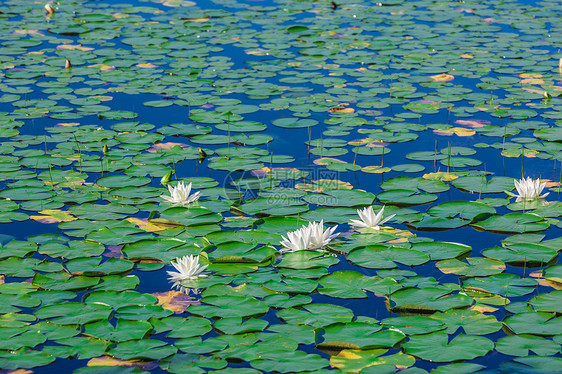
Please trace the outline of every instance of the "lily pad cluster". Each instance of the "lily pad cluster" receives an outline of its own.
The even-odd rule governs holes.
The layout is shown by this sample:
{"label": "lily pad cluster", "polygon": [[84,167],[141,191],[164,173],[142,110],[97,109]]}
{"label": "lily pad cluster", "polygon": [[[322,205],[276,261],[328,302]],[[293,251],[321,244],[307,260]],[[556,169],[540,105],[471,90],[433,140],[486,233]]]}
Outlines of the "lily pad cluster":
{"label": "lily pad cluster", "polygon": [[[389,0],[375,3],[298,1],[263,3],[215,0],[211,8],[186,0],[143,0],[132,4],[83,0],[40,3],[0,0],[0,300],[0,370],[72,367],[77,374],[163,371],[173,373],[343,372],[348,373],[470,373],[487,367],[496,372],[561,372],[562,269],[559,258],[562,207],[559,198],[562,165],[559,32],[562,7],[555,0],[528,5],[516,1],[462,2]],[[291,231],[325,224],[330,244],[293,251],[283,251],[281,243]],[[179,290],[171,290],[165,274],[182,258],[197,259],[209,274],[184,281]],[[545,199],[512,199],[516,181],[527,176],[551,192]],[[359,212],[374,215],[373,205],[385,227],[353,229]]]}

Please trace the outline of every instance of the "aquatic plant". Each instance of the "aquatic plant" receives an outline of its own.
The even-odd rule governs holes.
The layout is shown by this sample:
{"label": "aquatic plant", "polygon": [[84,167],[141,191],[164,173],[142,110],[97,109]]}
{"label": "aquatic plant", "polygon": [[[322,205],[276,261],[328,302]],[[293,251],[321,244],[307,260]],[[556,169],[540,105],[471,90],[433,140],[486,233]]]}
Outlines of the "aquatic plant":
{"label": "aquatic plant", "polygon": [[201,266],[199,262],[199,256],[188,255],[180,258],[176,258],[175,261],[171,261],[171,265],[177,270],[177,272],[171,271],[167,271],[169,281],[173,283],[172,288],[182,288],[181,282],[183,281],[196,279],[200,277],[204,277],[208,276],[202,272],[209,266],[205,265]]}
{"label": "aquatic plant", "polygon": [[395,216],[394,214],[383,219],[383,216],[385,207],[383,206],[377,214],[375,214],[372,206],[362,209],[358,209],[357,212],[361,220],[351,220],[350,224],[354,229],[365,228],[373,229],[377,231],[381,229],[383,224],[387,222]]}
{"label": "aquatic plant", "polygon": [[167,186],[171,196],[161,195],[162,198],[169,202],[173,204],[182,206],[187,205],[199,199],[200,195],[200,192],[197,192],[191,195],[192,183],[186,186],[183,182],[179,182],[176,186]]}
{"label": "aquatic plant", "polygon": [[304,226],[297,230],[287,233],[288,238],[282,237],[283,239],[280,244],[282,245],[281,252],[290,252],[304,250],[320,250],[327,246],[333,239],[340,234],[334,234],[337,225],[324,230],[323,220],[319,222],[311,222],[308,226]]}
{"label": "aquatic plant", "polygon": [[534,180],[529,177],[518,180],[514,180],[515,187],[518,193],[518,195],[513,194],[514,197],[517,197],[516,202],[525,201],[529,201],[543,199],[550,193],[548,193],[541,195],[541,193],[546,186],[546,182],[541,183],[540,179],[534,179]]}

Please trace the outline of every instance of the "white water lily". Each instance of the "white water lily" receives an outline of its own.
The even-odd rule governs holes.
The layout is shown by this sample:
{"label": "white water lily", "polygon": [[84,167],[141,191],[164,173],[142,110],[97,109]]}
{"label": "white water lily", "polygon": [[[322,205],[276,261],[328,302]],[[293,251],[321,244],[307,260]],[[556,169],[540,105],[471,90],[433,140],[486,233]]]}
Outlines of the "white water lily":
{"label": "white water lily", "polygon": [[354,229],[364,228],[368,228],[376,230],[380,230],[382,225],[387,222],[395,216],[395,214],[392,215],[383,219],[384,209],[384,205],[377,214],[375,214],[372,206],[363,209],[356,210],[361,220],[351,220],[350,224],[351,224]]}
{"label": "white water lily", "polygon": [[168,280],[173,283],[172,288],[182,288],[181,282],[187,280],[191,280],[196,279],[200,277],[204,277],[208,276],[202,272],[207,268],[208,265],[201,266],[199,263],[199,256],[188,255],[180,258],[176,258],[174,263],[174,261],[170,262],[178,272],[171,271],[167,271],[168,276],[169,276]]}
{"label": "white water lily", "polygon": [[190,196],[192,185],[192,183],[186,186],[183,182],[179,182],[175,187],[169,185],[167,186],[171,196],[161,195],[162,198],[171,203],[178,205],[186,205],[198,200],[200,196],[200,192],[197,192],[191,195]]}
{"label": "white water lily", "polygon": [[290,252],[302,250],[318,250],[323,248],[329,244],[333,239],[340,234],[333,234],[337,227],[337,225],[324,230],[323,220],[320,222],[310,222],[308,226],[304,226],[297,230],[287,233],[287,239],[282,235],[283,240],[279,243],[282,245],[281,252]]}
{"label": "white water lily", "polygon": [[528,201],[540,199],[544,199],[549,193],[541,195],[542,190],[546,187],[546,182],[541,183],[539,179],[534,180],[529,177],[518,180],[514,180],[514,184],[517,191],[519,195],[512,195],[517,197],[516,202],[524,201]]}

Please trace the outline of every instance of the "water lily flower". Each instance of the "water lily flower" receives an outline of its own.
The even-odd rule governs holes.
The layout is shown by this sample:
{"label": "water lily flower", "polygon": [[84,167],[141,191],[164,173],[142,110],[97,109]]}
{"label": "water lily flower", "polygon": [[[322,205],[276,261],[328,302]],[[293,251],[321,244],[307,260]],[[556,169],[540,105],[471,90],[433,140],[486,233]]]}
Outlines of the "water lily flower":
{"label": "water lily flower", "polygon": [[282,245],[281,252],[290,252],[302,250],[320,250],[329,244],[333,239],[340,234],[333,234],[337,227],[337,225],[324,230],[323,220],[320,222],[310,222],[308,226],[304,226],[297,230],[287,233],[287,239],[282,235],[283,240],[279,243]]}
{"label": "water lily flower", "polygon": [[44,8],[47,14],[50,15],[55,14],[55,8],[52,3],[48,3],[44,5]]}
{"label": "water lily flower", "polygon": [[173,283],[172,288],[182,288],[181,282],[187,280],[191,280],[196,279],[200,277],[204,277],[208,276],[202,272],[207,268],[208,265],[201,266],[199,263],[199,256],[188,255],[180,258],[176,258],[174,263],[174,261],[170,262],[178,272],[171,271],[167,271],[168,276],[169,276],[168,280]]}
{"label": "water lily flower", "polygon": [[511,194],[517,197],[516,202],[525,201],[530,201],[540,199],[544,199],[549,193],[541,195],[542,191],[546,185],[546,182],[541,183],[539,179],[534,180],[529,177],[518,180],[514,180],[514,184],[517,191],[518,195]]}
{"label": "water lily flower", "polygon": [[190,194],[192,186],[192,183],[186,186],[183,182],[179,182],[175,187],[168,185],[168,189],[171,196],[160,195],[161,197],[171,203],[179,205],[186,205],[198,200],[200,196],[200,192],[197,192],[191,195]]}
{"label": "water lily flower", "polygon": [[376,230],[380,230],[382,225],[387,222],[395,216],[395,214],[392,215],[383,219],[384,209],[384,205],[377,214],[375,214],[372,206],[363,209],[356,210],[361,220],[351,220],[350,224],[351,224],[354,229],[364,228],[368,228]]}

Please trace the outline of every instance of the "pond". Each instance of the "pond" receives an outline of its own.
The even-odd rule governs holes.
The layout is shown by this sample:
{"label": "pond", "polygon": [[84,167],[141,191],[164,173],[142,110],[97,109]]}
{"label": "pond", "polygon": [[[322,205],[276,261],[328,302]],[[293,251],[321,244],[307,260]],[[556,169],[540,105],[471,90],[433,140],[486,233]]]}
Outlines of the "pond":
{"label": "pond", "polygon": [[270,373],[445,373],[562,372],[562,269],[558,252],[562,248],[560,191],[562,150],[562,5],[556,1],[333,1],[177,0],[20,2],[0,0],[0,299],[0,370],[30,369],[35,373]]}

